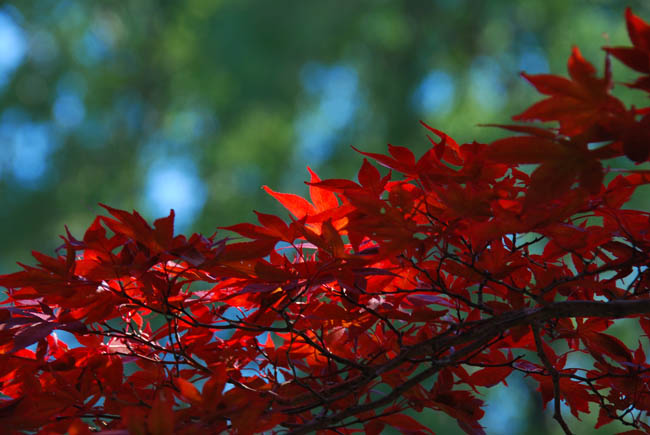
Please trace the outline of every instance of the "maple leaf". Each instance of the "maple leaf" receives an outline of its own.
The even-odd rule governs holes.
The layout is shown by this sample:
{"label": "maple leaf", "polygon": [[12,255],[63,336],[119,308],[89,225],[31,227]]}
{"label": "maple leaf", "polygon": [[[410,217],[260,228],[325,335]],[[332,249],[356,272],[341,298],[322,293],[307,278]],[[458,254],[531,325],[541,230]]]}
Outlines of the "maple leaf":
{"label": "maple leaf", "polygon": [[634,47],[603,47],[604,50],[615,57],[629,67],[646,75],[639,78],[636,82],[627,84],[627,86],[644,90],[650,92],[650,25],[633,13],[629,6],[625,12],[628,34]]}
{"label": "maple leaf", "polygon": [[558,121],[560,125],[559,132],[564,135],[573,136],[585,133],[593,134],[592,130],[609,129],[609,120],[607,115],[611,113],[619,113],[625,110],[623,104],[609,93],[612,86],[611,74],[608,61],[606,63],[605,74],[603,78],[596,77],[596,71],[592,64],[584,59],[578,48],[574,46],[568,64],[569,79],[549,74],[530,75],[525,73],[521,73],[539,92],[550,96],[535,104],[520,114],[513,117],[513,120],[527,121],[531,120],[550,121]]}

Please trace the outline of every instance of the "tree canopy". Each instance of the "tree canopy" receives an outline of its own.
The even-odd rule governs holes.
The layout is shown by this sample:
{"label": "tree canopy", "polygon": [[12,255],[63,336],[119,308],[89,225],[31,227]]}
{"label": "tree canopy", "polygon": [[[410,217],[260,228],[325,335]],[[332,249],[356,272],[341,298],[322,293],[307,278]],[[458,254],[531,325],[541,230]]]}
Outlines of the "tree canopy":
{"label": "tree canopy", "polygon": [[[38,264],[0,277],[0,285],[7,289],[0,313],[0,419],[4,429],[18,433],[138,433],[273,432],[298,434],[314,432],[379,433],[389,426],[403,432],[430,433],[434,430],[405,412],[435,411],[453,418],[465,433],[482,434],[483,403],[481,389],[507,383],[515,372],[531,380],[564,434],[577,430],[566,419],[597,412],[596,428],[617,424],[629,434],[649,433],[650,366],[645,353],[650,328],[648,212],[624,207],[637,188],[650,183],[650,170],[612,167],[617,158],[644,165],[650,158],[650,108],[638,107],[613,95],[612,57],[637,74],[624,86],[643,95],[650,93],[650,25],[627,8],[625,18],[631,46],[607,46],[602,73],[574,46],[567,64],[568,78],[549,74],[522,74],[544,98],[512,118],[523,123],[493,125],[511,134],[488,143],[461,141],[423,122],[431,146],[418,157],[407,147],[388,145],[388,155],[355,148],[364,158],[355,178],[321,178],[310,168],[309,199],[263,186],[290,214],[289,219],[257,211],[257,224],[239,223],[221,228],[244,238],[176,234],[174,211],[150,225],[140,214],[103,205],[109,216],[98,215],[80,239],[67,230],[57,256],[33,252]],[[614,334],[620,324],[636,332],[631,340]]]}
{"label": "tree canopy", "polygon": [[[21,0],[0,6],[0,141],[0,189],[2,193],[0,270],[11,271],[16,260],[27,261],[32,247],[55,248],[63,224],[81,233],[96,214],[98,202],[125,209],[137,209],[151,219],[174,207],[182,229],[210,234],[217,227],[247,220],[252,208],[280,211],[258,186],[265,183],[287,191],[300,188],[306,164],[328,177],[346,177],[355,171],[356,162],[349,158],[349,145],[380,153],[388,142],[412,147],[417,155],[427,151],[414,124],[422,119],[462,141],[496,139],[496,131],[477,127],[477,123],[501,122],[533,99],[531,90],[517,76],[521,70],[537,73],[561,70],[572,44],[580,44],[588,58],[597,58],[600,44],[621,45],[626,39],[622,4],[604,1],[531,0],[513,5],[512,1],[497,0],[469,6],[467,1],[371,1],[310,3],[292,1],[279,4],[226,0],[85,2],[80,0]],[[642,17],[650,13],[646,1],[627,1]],[[624,71],[614,65],[619,80],[626,80]]]}

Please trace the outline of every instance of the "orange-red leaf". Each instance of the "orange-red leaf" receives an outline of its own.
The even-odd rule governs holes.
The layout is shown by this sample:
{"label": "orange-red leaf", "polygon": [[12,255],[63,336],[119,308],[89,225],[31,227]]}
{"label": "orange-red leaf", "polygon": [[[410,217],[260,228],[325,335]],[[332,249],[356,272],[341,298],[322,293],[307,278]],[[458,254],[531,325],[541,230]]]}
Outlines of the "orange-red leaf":
{"label": "orange-red leaf", "polygon": [[309,184],[310,196],[317,213],[337,207],[339,203],[335,195],[332,191],[319,187],[314,184],[321,181],[317,174],[308,167],[307,169],[311,175],[311,179]]}
{"label": "orange-red leaf", "polygon": [[174,379],[175,384],[179,389],[181,394],[187,399],[192,402],[197,403],[201,401],[201,396],[198,390],[195,385],[185,379],[179,377]]}
{"label": "orange-red leaf", "polygon": [[286,193],[275,192],[267,186],[263,186],[264,190],[275,198],[290,212],[297,218],[300,219],[308,215],[316,214],[316,209],[306,200],[298,195]]}

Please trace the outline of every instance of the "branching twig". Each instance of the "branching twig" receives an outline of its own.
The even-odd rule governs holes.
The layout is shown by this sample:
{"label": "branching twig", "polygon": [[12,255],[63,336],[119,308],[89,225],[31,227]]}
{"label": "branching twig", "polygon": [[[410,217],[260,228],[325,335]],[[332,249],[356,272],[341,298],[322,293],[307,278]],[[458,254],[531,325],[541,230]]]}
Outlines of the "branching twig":
{"label": "branching twig", "polygon": [[550,374],[552,379],[554,392],[554,418],[562,428],[566,435],[573,435],[573,433],[563,418],[561,412],[561,397],[559,373],[558,372],[548,358],[544,350],[542,340],[539,331],[539,325],[535,323],[531,326],[537,350],[537,353],[545,368]]}

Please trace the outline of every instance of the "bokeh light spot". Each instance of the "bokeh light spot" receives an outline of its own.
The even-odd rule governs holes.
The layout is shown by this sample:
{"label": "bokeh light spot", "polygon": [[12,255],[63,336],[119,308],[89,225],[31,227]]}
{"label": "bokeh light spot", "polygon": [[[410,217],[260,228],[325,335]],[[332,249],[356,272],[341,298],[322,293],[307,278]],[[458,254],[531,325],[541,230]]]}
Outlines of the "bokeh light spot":
{"label": "bokeh light spot", "polygon": [[26,42],[23,30],[15,22],[6,12],[0,10],[0,86],[5,84],[8,80],[11,74],[21,63],[24,57],[26,49]]}
{"label": "bokeh light spot", "polygon": [[434,114],[436,115],[448,113],[450,111],[455,93],[455,85],[451,76],[447,73],[441,70],[431,70],[423,79],[412,94],[412,102],[416,109],[421,112]]}
{"label": "bokeh light spot", "polygon": [[150,167],[147,175],[145,189],[145,203],[147,207],[157,218],[168,214],[170,209],[174,209],[176,214],[176,227],[180,230],[189,226],[194,220],[196,216],[202,209],[205,203],[207,195],[206,189],[198,175],[195,163],[188,157],[162,159],[154,162]]}

